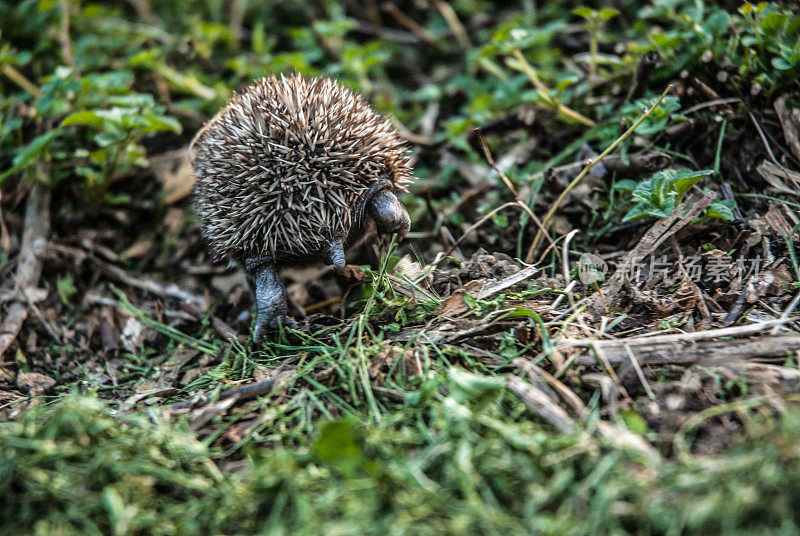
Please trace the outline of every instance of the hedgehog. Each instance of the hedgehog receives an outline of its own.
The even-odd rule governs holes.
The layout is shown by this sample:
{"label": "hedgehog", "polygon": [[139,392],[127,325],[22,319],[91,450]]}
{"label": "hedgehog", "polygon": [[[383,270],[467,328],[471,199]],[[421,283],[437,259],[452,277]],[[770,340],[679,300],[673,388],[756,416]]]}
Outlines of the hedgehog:
{"label": "hedgehog", "polygon": [[232,98],[198,133],[190,145],[190,158],[195,175],[194,202],[204,237],[218,258],[242,267],[252,281],[256,305],[253,339],[260,340],[268,329],[282,324],[295,325],[287,316],[286,293],[278,269],[321,261],[339,268],[345,265],[345,249],[364,237],[397,233],[400,239],[409,231],[410,217],[397,196],[413,180],[407,145],[388,120],[374,111],[362,97],[331,79],[294,75],[263,78]]}

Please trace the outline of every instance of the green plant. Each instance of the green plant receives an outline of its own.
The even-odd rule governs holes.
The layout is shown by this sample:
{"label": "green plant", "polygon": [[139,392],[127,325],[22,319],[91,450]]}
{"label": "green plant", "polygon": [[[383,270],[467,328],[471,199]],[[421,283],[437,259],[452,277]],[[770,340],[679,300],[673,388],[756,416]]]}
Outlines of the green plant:
{"label": "green plant", "polygon": [[[745,20],[749,24],[750,34],[742,37],[742,44],[747,47],[754,47],[762,52],[758,60],[764,60],[768,54],[771,66],[780,71],[795,71],[800,59],[800,49],[797,45],[800,41],[800,17],[792,16],[792,14],[778,9],[767,2],[762,2],[755,4],[746,1],[739,9]],[[792,44],[792,38],[798,39]]]}
{"label": "green plant", "polygon": [[800,17],[795,3],[761,2],[757,4],[745,2],[735,14],[715,3],[679,1],[675,2],[656,2],[639,10],[639,16],[643,19],[670,23],[665,27],[660,24],[649,35],[652,48],[658,50],[666,60],[661,76],[672,77],[684,69],[694,69],[702,64],[733,65],[732,69],[725,66],[726,74],[723,78],[725,84],[734,89],[748,88],[755,93],[765,90],[769,95],[792,84],[797,73],[800,36]]}
{"label": "green plant", "polygon": [[61,122],[61,128],[77,125],[87,126],[97,131],[91,138],[96,146],[95,150],[77,149],[74,154],[77,158],[85,158],[88,165],[77,166],[75,172],[84,178],[87,186],[97,200],[112,201],[107,195],[107,189],[114,177],[136,166],[146,166],[145,149],[138,143],[146,136],[163,131],[181,132],[181,125],[173,118],[162,114],[164,107],[156,106],[151,95],[147,94],[127,93],[129,94],[109,96],[105,102],[108,107],[99,109],[90,109],[73,112]]}
{"label": "green plant", "polygon": [[605,23],[613,17],[619,15],[619,11],[615,9],[606,7],[596,10],[589,7],[582,6],[573,10],[573,14],[580,16],[585,20],[586,28],[590,36],[590,48],[589,79],[590,85],[595,86],[597,75],[597,65],[599,41],[599,35],[602,30]]}
{"label": "green plant", "polygon": [[669,169],[658,172],[650,178],[638,183],[630,180],[619,181],[615,185],[615,189],[630,192],[635,203],[634,207],[623,217],[623,221],[629,221],[650,216],[657,217],[666,217],[670,215],[688,189],[704,177],[713,174],[713,169],[696,171],[685,169]]}
{"label": "green plant", "polygon": [[[97,202],[119,201],[106,195],[108,187],[115,177],[133,167],[146,165],[145,152],[140,143],[144,137],[163,131],[181,132],[181,126],[175,119],[163,114],[163,107],[156,105],[152,96],[131,91],[132,73],[126,71],[78,76],[72,68],[60,67],[51,75],[46,77],[34,102],[35,119],[56,125],[15,150],[11,167],[0,176],[0,184],[14,173],[27,173],[53,186],[76,175],[82,178],[88,195]],[[87,126],[97,131],[88,140],[76,126]],[[44,163],[50,170],[46,173],[34,168]],[[20,120],[16,127],[23,130],[25,126]]]}

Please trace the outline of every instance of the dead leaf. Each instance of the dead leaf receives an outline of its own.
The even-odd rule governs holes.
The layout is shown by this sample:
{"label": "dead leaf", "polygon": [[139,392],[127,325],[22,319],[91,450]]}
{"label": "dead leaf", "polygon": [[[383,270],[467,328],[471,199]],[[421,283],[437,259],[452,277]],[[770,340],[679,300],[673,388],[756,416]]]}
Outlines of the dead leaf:
{"label": "dead leaf", "polygon": [[16,381],[17,387],[22,390],[33,396],[38,396],[43,394],[55,385],[56,381],[49,377],[43,374],[34,372],[30,373],[18,373]]}
{"label": "dead leaf", "polygon": [[[172,395],[176,393],[177,389],[167,386],[157,386],[136,393],[125,400],[123,404],[124,407],[131,407],[139,402],[148,398],[159,398]],[[153,385],[153,382],[147,382],[147,385]]]}
{"label": "dead leaf", "polygon": [[783,214],[778,204],[770,204],[768,211],[764,216],[764,219],[774,232],[782,236],[786,236],[791,234],[792,226],[787,221]]}
{"label": "dead leaf", "polygon": [[261,382],[266,380],[270,378],[274,370],[267,367],[263,365],[255,364],[253,374],[254,380],[257,382]]}
{"label": "dead leaf", "polygon": [[212,404],[204,406],[192,412],[193,421],[190,425],[191,430],[196,431],[200,430],[203,426],[216,416],[224,413],[234,405],[238,401],[238,397],[232,396],[233,397],[226,398]]}
{"label": "dead leaf", "polygon": [[382,371],[384,368],[388,371],[396,360],[397,355],[402,355],[404,349],[394,346],[389,346],[384,348],[375,356],[371,360],[368,370],[368,374],[371,379],[375,380],[381,384],[385,375]]}
{"label": "dead leaf", "polygon": [[800,174],[768,161],[764,160],[756,169],[765,181],[777,191],[797,196],[800,196]]}
{"label": "dead leaf", "polygon": [[783,263],[772,270],[774,276],[774,280],[768,291],[772,294],[779,295],[788,291],[794,280],[794,278],[788,267],[787,263]]}
{"label": "dead leaf", "polygon": [[350,265],[348,264],[343,267],[334,269],[334,272],[336,279],[340,286],[345,287],[356,285],[362,283],[366,277],[365,273],[361,271],[357,265]]}
{"label": "dead leaf", "polygon": [[103,307],[100,316],[99,328],[102,342],[103,352],[106,354],[111,354],[117,351],[119,347],[117,343],[117,339],[113,313],[109,307]]}
{"label": "dead leaf", "polygon": [[197,379],[203,376],[211,367],[200,367],[198,368],[191,368],[184,373],[179,382],[179,384],[182,388],[188,385]]}
{"label": "dead leaf", "polygon": [[129,259],[138,258],[143,256],[147,254],[153,247],[153,243],[148,240],[140,241],[135,243],[123,252],[121,253],[120,257],[123,259]]}
{"label": "dead leaf", "polygon": [[145,331],[145,326],[134,317],[129,317],[127,320],[120,338],[120,342],[125,349],[132,353],[136,353],[142,345],[144,341]]}
{"label": "dead leaf", "polygon": [[178,232],[183,225],[185,218],[185,210],[178,208],[172,207],[168,209],[163,221],[170,233],[174,234]]}
{"label": "dead leaf", "polygon": [[419,263],[412,260],[410,255],[405,255],[396,265],[394,271],[393,279],[395,283],[394,288],[399,292],[405,295],[410,296],[417,300],[424,300],[429,298],[429,295],[424,292],[430,289],[431,274],[421,278],[425,271],[423,266]]}
{"label": "dead leaf", "polygon": [[469,310],[470,308],[463,299],[465,293],[472,294],[468,291],[475,291],[485,283],[481,280],[474,280],[469,282],[454,290],[453,293],[438,306],[435,312],[438,314],[449,317],[457,316]]}
{"label": "dead leaf", "polygon": [[773,105],[781,124],[786,142],[795,156],[800,159],[800,109],[788,107],[786,103],[788,95],[783,95],[776,99]]}
{"label": "dead leaf", "polygon": [[239,443],[244,439],[250,430],[262,421],[259,419],[251,419],[242,422],[228,429],[222,436],[234,443]]}
{"label": "dead leaf", "polygon": [[157,166],[162,169],[154,170],[163,187],[165,195],[165,203],[169,205],[178,202],[191,194],[195,182],[195,178],[189,157],[187,151],[179,161],[178,167],[173,171],[172,166],[166,167]]}

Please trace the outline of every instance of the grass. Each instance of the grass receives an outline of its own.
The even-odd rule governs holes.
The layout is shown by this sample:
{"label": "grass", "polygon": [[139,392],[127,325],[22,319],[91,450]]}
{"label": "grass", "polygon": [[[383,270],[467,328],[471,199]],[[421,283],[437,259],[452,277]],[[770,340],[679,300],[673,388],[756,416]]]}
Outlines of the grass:
{"label": "grass", "polygon": [[477,375],[456,379],[438,374],[429,396],[397,408],[377,423],[353,416],[320,422],[300,446],[273,427],[282,444],[269,449],[247,448],[248,465],[237,473],[221,472],[214,463],[215,453],[188,429],[153,413],[120,414],[95,397],[76,394],[55,405],[41,407],[0,429],[2,527],[4,534],[309,534],[323,530],[334,534],[598,534],[632,532],[639,534],[791,534],[797,527],[799,419],[794,411],[777,420],[754,417],[748,444],[730,447],[722,458],[691,457],[680,461],[647,461],[638,452],[615,448],[591,437],[592,419],[580,430],[563,436],[531,421],[519,401]]}

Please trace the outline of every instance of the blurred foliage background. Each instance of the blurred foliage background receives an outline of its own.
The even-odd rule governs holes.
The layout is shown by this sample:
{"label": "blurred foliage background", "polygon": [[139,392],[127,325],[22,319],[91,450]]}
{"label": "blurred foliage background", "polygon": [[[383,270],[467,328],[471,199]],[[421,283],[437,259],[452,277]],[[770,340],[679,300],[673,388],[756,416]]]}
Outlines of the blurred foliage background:
{"label": "blurred foliage background", "polygon": [[[0,69],[2,73],[0,160],[6,164],[0,182],[22,171],[92,202],[125,203],[124,187],[116,196],[108,188],[115,179],[146,163],[147,154],[183,147],[194,132],[230,98],[234,91],[265,75],[293,71],[334,77],[365,95],[372,104],[420,142],[419,189],[451,189],[461,178],[451,155],[479,163],[484,160],[470,129],[483,126],[494,151],[528,132],[502,130],[502,140],[492,136],[492,121],[520,121],[525,106],[540,105],[546,110],[563,104],[577,113],[573,116],[556,113],[530,121],[533,135],[545,134],[529,159],[507,171],[515,185],[529,184],[536,193],[545,168],[569,159],[586,140],[600,151],[637,117],[646,102],[632,103],[629,92],[641,97],[655,96],[682,73],[711,75],[720,95],[746,95],[753,106],[797,86],[799,21],[794,3],[733,4],[667,0],[646,3],[620,1],[599,10],[573,2],[525,2],[507,4],[477,1],[361,2],[300,2],[194,1],[149,3],[145,0],[94,3],[68,0],[25,0],[0,3]],[[677,119],[669,100],[641,134],[652,136]],[[655,51],[664,59],[637,86],[636,73],[643,57]],[[534,88],[525,69],[532,66],[541,85]]]}

